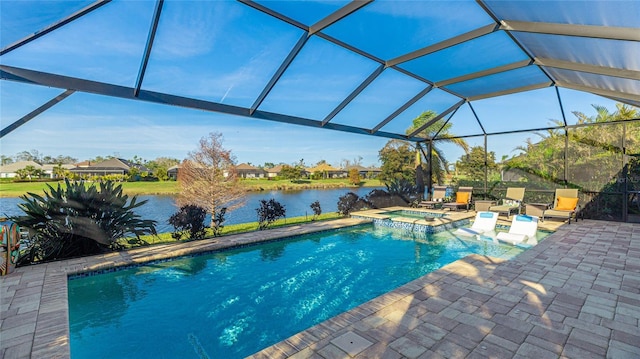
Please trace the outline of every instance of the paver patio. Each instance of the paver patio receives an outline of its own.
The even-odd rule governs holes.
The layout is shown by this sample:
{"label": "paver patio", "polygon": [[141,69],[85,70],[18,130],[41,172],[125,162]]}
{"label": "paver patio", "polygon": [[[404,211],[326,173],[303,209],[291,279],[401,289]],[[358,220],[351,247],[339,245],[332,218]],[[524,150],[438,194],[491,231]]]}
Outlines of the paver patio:
{"label": "paver patio", "polygon": [[[537,246],[509,261],[503,261],[476,255],[464,258],[261,351],[251,357],[258,358],[469,358],[483,357],[504,358],[640,358],[640,224],[585,220],[561,227]],[[217,241],[199,241],[180,245],[169,245],[20,268],[14,273],[1,279],[0,355],[5,358],[69,358],[67,291],[67,274],[219,248],[224,245]],[[227,237],[224,242],[238,243],[259,241],[299,232],[309,232],[357,223],[351,219]]]}

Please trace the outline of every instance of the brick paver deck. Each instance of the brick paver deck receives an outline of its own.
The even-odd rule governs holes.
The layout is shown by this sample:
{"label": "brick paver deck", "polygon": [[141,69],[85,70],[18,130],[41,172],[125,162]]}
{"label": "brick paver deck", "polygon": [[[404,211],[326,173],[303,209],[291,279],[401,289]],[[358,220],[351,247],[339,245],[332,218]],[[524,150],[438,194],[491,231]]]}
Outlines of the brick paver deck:
{"label": "brick paver deck", "polygon": [[[586,220],[562,226],[534,248],[507,262],[477,255],[467,257],[261,351],[253,358],[471,358],[481,357],[504,358],[640,358],[640,224],[633,224]],[[67,274],[222,248],[228,243],[234,244],[259,241],[297,233],[317,231],[357,223],[351,219],[228,237],[224,241],[200,241],[177,245],[167,245],[20,268],[9,276],[0,278],[0,358],[69,358],[67,289]]]}

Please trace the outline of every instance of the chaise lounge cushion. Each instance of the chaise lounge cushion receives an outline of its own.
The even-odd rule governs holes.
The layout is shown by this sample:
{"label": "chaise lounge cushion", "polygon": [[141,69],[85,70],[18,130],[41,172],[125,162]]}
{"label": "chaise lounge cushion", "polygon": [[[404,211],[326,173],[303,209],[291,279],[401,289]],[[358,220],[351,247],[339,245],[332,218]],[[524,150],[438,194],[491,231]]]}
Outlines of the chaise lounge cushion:
{"label": "chaise lounge cushion", "polygon": [[579,199],[578,198],[558,197],[558,201],[555,210],[573,211],[576,207]]}
{"label": "chaise lounge cushion", "polygon": [[469,201],[469,192],[457,192],[456,195],[456,202],[459,203],[468,203]]}

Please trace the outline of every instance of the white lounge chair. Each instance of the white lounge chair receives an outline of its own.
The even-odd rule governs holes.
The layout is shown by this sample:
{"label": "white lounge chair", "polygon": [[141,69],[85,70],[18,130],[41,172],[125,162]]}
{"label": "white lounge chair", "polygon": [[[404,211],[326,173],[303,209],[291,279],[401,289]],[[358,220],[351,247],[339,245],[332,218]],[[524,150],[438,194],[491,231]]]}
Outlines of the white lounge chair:
{"label": "white lounge chair", "polygon": [[457,229],[453,234],[468,237],[472,237],[480,235],[489,235],[496,230],[495,228],[498,218],[499,213],[486,211],[481,211],[476,214],[476,216],[471,226],[472,227],[462,227]]}
{"label": "white lounge chair", "polygon": [[533,245],[537,244],[536,236],[538,225],[538,217],[525,215],[516,215],[512,220],[511,226],[508,232],[501,232],[497,234],[498,241],[506,242],[514,245],[525,242]]}

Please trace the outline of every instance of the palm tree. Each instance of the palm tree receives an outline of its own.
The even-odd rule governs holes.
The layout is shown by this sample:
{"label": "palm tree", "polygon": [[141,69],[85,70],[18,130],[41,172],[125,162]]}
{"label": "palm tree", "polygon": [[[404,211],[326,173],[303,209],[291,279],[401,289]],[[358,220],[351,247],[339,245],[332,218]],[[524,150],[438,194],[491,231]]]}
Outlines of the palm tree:
{"label": "palm tree", "polygon": [[[461,138],[455,138],[455,135],[449,132],[451,130],[452,124],[441,118],[420,131],[416,136],[431,140],[436,134],[438,140],[433,142],[433,146],[431,147],[432,165],[432,179],[441,184],[444,179],[444,174],[449,172],[447,166],[448,162],[443,151],[437,146],[442,144],[449,143],[459,146],[467,153],[469,152],[469,147],[466,141]],[[414,119],[411,127],[408,128],[406,132],[408,134],[423,126],[437,116],[437,113],[431,110],[427,110]]]}

